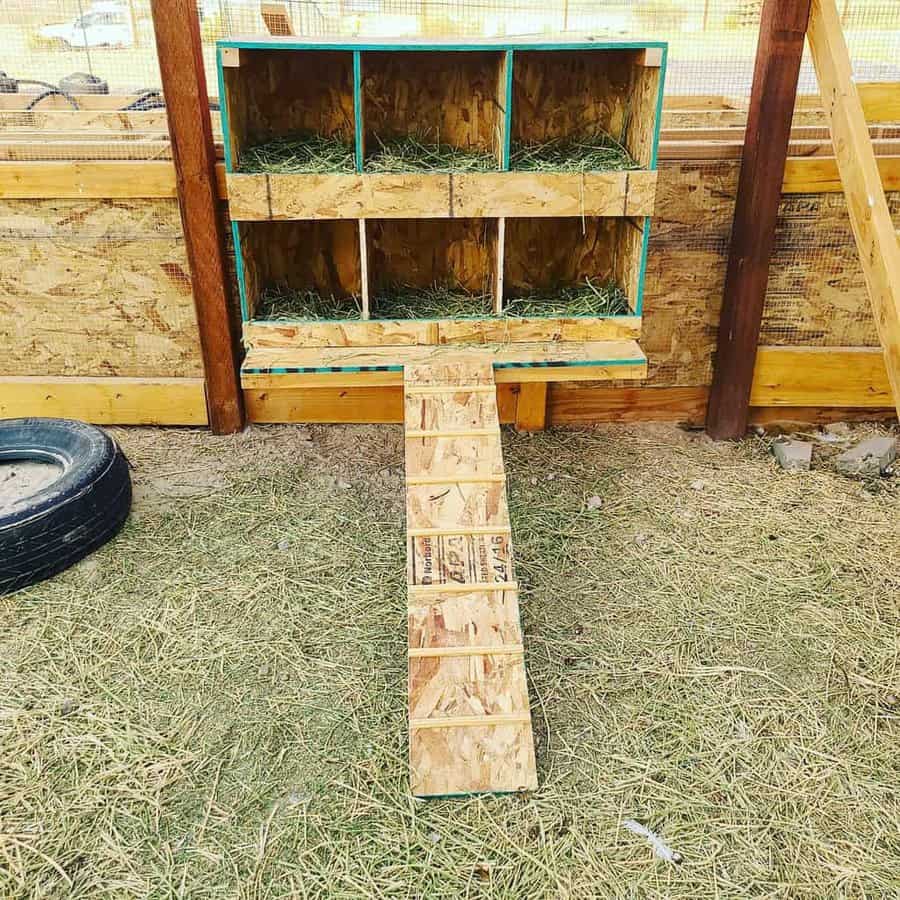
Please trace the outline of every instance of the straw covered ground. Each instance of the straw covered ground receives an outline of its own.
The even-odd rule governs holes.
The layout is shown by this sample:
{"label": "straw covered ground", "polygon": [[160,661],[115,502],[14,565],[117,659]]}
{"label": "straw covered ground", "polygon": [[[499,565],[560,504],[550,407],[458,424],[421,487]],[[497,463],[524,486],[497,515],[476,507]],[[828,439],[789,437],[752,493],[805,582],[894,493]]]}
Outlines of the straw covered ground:
{"label": "straw covered ground", "polygon": [[[543,897],[887,897],[900,893],[900,572],[899,479],[864,483],[837,476],[827,464],[800,476],[777,471],[761,438],[728,447],[673,428],[621,427],[505,438],[541,788],[532,795],[419,802],[407,795],[404,552],[401,436],[399,427],[257,427],[229,439],[189,430],[116,430],[134,466],[135,508],[123,534],[96,555],[50,582],[0,600],[0,896],[20,898]],[[623,827],[627,819],[648,826],[682,857],[679,865],[656,857],[647,840]]]}

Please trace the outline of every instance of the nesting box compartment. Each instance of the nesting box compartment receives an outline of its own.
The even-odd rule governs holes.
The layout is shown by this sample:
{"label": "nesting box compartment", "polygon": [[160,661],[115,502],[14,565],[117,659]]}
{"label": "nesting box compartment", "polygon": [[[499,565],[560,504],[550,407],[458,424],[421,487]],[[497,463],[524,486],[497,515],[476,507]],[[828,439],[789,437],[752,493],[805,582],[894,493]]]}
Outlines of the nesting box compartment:
{"label": "nesting box compartment", "polygon": [[505,53],[500,51],[423,51],[370,52],[361,54],[362,89],[361,93],[363,158],[368,161],[375,156],[384,142],[410,137],[437,144],[494,155],[498,169],[503,165],[506,113]]}
{"label": "nesting box compartment", "polygon": [[[666,47],[660,43],[497,41],[428,44],[412,40],[378,44],[336,39],[309,42],[290,37],[219,43],[219,68],[226,147],[226,174],[246,342],[249,347],[377,346],[512,341],[625,340],[639,336],[648,238],[656,186],[656,160]],[[352,171],[239,170],[249,147],[296,133],[340,140],[352,148]],[[614,166],[515,166],[515,148],[550,143],[589,145],[602,139],[624,155]],[[480,157],[471,165],[429,167],[428,160],[378,160],[385,148],[408,139]],[[273,307],[260,301],[281,289],[322,295],[325,316],[269,315]],[[425,301],[418,310],[415,294],[442,288],[467,293],[444,316]],[[567,311],[566,302],[580,289],[589,313]],[[400,305],[388,301],[397,291],[405,292]],[[593,312],[590,290],[602,296]]]}
{"label": "nesting box compartment", "polygon": [[220,95],[224,118],[228,124],[224,134],[227,170],[233,172],[240,171],[243,154],[252,146],[296,134],[307,134],[339,139],[354,147],[356,140],[356,121],[353,53],[348,50],[326,49],[307,49],[293,53],[280,50],[229,47],[219,51]]}

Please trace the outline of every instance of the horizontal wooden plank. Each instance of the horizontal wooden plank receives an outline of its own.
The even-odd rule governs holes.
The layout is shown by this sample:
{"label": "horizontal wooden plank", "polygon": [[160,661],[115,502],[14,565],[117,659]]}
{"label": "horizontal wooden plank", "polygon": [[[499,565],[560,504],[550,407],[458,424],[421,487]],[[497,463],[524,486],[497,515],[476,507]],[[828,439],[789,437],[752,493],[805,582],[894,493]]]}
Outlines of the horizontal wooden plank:
{"label": "horizontal wooden plank", "polygon": [[700,425],[705,419],[708,391],[707,386],[685,387],[612,387],[590,384],[559,384],[550,382],[548,394],[548,425],[583,425],[608,422],[661,422]]}
{"label": "horizontal wooden plank", "polygon": [[[833,158],[819,157],[811,158],[790,158],[786,161],[785,172],[782,190],[784,194],[813,193],[839,193],[843,191],[836,160]],[[877,161],[885,191],[900,191],[900,156],[881,156]]]}
{"label": "horizontal wooden plank", "polygon": [[203,378],[35,377],[2,376],[0,380],[0,418],[35,416],[73,418],[97,424],[174,425],[204,425],[208,422]]}
{"label": "horizontal wooden plank", "polygon": [[881,408],[892,405],[892,396],[881,348],[764,347],[758,349],[750,400],[751,406],[797,406]]}
{"label": "horizontal wooden plank", "polygon": [[[399,382],[394,386],[371,387],[281,387],[243,390],[248,421],[262,423],[282,423],[301,422],[339,424],[371,423],[382,424],[398,424],[404,422],[403,392]],[[515,420],[519,384],[501,384],[496,389],[500,423],[509,424]]]}
{"label": "horizontal wooden plank", "polygon": [[0,161],[13,161],[22,162],[46,160],[65,161],[172,160],[172,150],[168,137],[149,136],[132,140],[103,141],[74,139],[37,139],[22,136],[10,139],[7,135],[0,135]]}
{"label": "horizontal wooden plank", "polygon": [[37,162],[0,162],[0,199],[77,199],[176,198],[177,194],[174,167],[172,161],[100,161],[84,162],[62,161],[41,161]]}
{"label": "horizontal wooden plank", "polygon": [[[688,161],[695,160],[740,159],[743,153],[743,135],[737,135],[729,138],[711,138],[705,135],[699,139],[683,140],[664,140],[659,143],[659,160],[677,160]],[[834,158],[833,146],[829,138],[802,138],[789,141],[788,152],[790,158]],[[877,156],[900,156],[900,140],[895,138],[873,137],[872,142],[874,151]]]}
{"label": "horizontal wooden plank", "polygon": [[[134,161],[123,160],[91,162],[52,161],[22,162],[0,162],[0,199],[104,199],[173,198],[177,196],[174,167],[170,161]],[[827,157],[805,158],[788,158],[783,190],[785,194],[842,192],[834,159]],[[878,160],[885,190],[900,190],[900,156],[882,156]],[[220,199],[228,199],[224,167],[220,164],[216,167]]]}
{"label": "horizontal wooden plank", "polygon": [[498,216],[525,217],[653,215],[657,172],[639,171],[581,174],[516,172],[400,175],[310,174],[281,175],[227,174],[226,179],[231,217],[239,221],[354,218],[434,218]]}
{"label": "horizontal wooden plank", "polygon": [[443,320],[384,320],[325,322],[273,322],[251,321],[243,324],[244,343],[251,348],[411,346],[430,344],[465,344],[548,341],[592,341],[633,339],[640,336],[641,318],[634,316],[609,318],[579,317],[567,318],[498,318]]}
{"label": "horizontal wooden plank", "polygon": [[242,384],[244,388],[276,388],[280,386],[364,386],[401,384],[403,366],[442,362],[454,364],[487,357],[494,367],[496,382],[517,382],[576,380],[603,380],[644,378],[646,373],[646,359],[636,341],[607,341],[603,342],[551,342],[486,345],[476,348],[393,347],[355,348],[275,349],[260,348],[249,351],[242,368]]}

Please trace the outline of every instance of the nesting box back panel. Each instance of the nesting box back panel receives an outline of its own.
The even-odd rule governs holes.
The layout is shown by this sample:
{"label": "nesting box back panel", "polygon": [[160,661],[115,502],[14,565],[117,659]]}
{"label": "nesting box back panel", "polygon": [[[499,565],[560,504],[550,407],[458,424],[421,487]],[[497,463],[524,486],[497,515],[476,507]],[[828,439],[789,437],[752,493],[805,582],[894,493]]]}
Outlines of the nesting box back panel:
{"label": "nesting box back panel", "polygon": [[412,220],[408,219],[368,220],[369,262],[373,275],[373,287],[377,290],[401,286],[424,288],[439,286],[462,289],[473,293],[489,294],[495,273],[497,228],[497,219]]}
{"label": "nesting box back panel", "polygon": [[306,133],[338,138],[353,144],[355,132],[353,53],[345,50],[306,50],[302,51],[249,49],[241,51],[241,65],[222,67],[232,170],[239,168],[242,152],[246,147],[275,138]]}
{"label": "nesting box back panel", "polygon": [[366,149],[370,152],[379,147],[379,140],[412,136],[457,147],[495,153],[499,158],[503,135],[505,83],[502,77],[504,54],[500,52],[461,51],[451,52],[402,51],[362,53],[362,109]]}
{"label": "nesting box back panel", "polygon": [[296,291],[314,291],[323,295],[337,297],[360,296],[362,292],[362,275],[357,223],[352,220],[315,220],[308,221],[241,223],[240,234],[249,316],[257,308],[260,295],[268,287],[281,287]]}
{"label": "nesting box back panel", "polygon": [[656,113],[660,84],[660,68],[643,66],[644,51],[636,49],[598,51],[572,50],[541,50],[516,52],[513,65],[512,120],[511,133],[513,141],[540,142],[557,139],[575,139],[591,137],[601,130],[625,146],[639,164],[646,167],[651,165],[656,125]]}

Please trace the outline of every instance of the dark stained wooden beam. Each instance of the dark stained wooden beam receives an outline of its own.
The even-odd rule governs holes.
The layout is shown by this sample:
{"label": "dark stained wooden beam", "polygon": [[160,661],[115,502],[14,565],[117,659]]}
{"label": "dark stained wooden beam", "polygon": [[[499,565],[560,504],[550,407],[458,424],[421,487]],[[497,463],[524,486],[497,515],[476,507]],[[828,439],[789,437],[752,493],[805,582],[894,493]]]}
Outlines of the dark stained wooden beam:
{"label": "dark stained wooden beam", "polygon": [[216,160],[212,133],[196,0],[151,0],[163,90],[166,101],[177,186],[204,364],[210,427],[216,433],[231,433],[241,429],[245,421],[239,374],[240,357],[234,321],[230,312],[222,230],[217,208]]}
{"label": "dark stained wooden beam", "polygon": [[811,0],[764,0],[738,192],[719,329],[717,350],[706,424],[708,434],[715,439],[739,439],[748,427],[750,394],[766,290],[802,54],[808,24]]}

